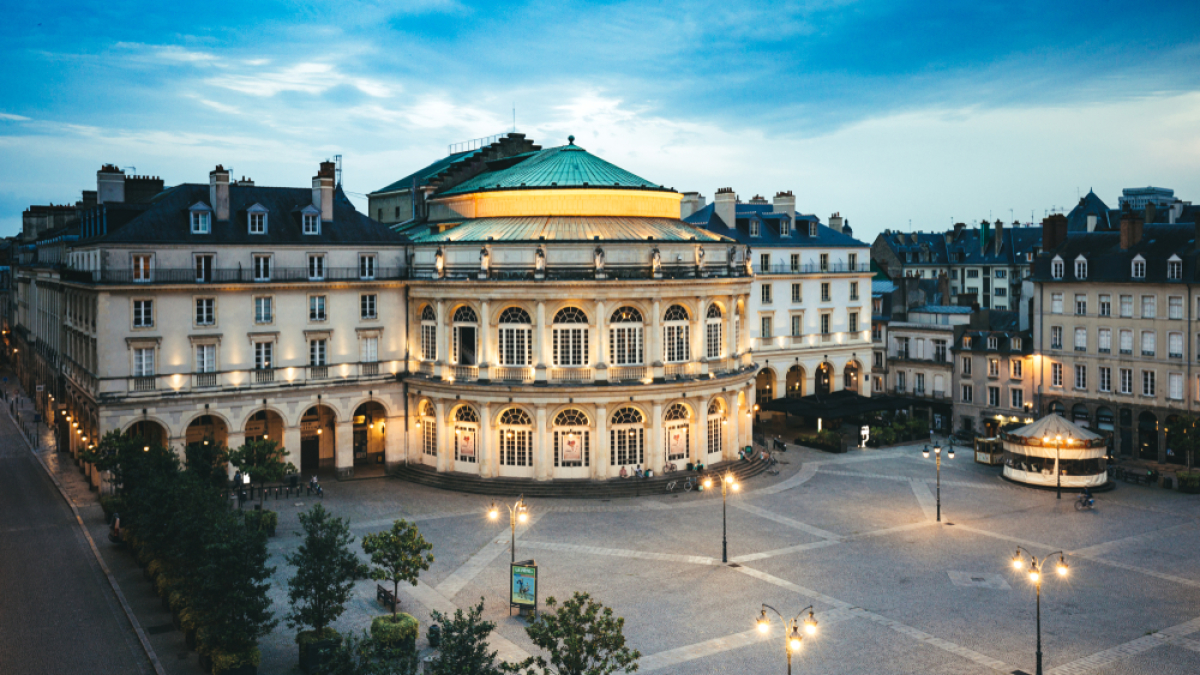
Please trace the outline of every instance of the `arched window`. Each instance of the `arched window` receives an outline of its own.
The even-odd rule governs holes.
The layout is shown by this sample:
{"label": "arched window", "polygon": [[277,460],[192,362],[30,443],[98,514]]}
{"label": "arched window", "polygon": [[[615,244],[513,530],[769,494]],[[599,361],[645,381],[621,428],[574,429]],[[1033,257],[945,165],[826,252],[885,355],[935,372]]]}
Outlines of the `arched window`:
{"label": "arched window", "polygon": [[675,403],[670,406],[664,414],[667,455],[668,461],[687,460],[690,455],[690,425],[689,420],[690,412],[687,407],[679,403]]}
{"label": "arched window", "polygon": [[635,366],[644,364],[643,345],[643,316],[636,308],[626,306],[618,309],[611,315],[610,323],[609,348],[609,360],[611,366]]}
{"label": "arched window", "polygon": [[636,408],[625,407],[617,410],[611,417],[610,438],[610,462],[612,466],[641,465],[644,460],[644,417]]}
{"label": "arched window", "polygon": [[436,325],[437,319],[436,314],[431,305],[425,305],[421,314],[421,355],[423,360],[430,361],[435,361],[437,358],[437,330]]}
{"label": "arched window", "polygon": [[583,311],[575,307],[566,307],[556,313],[553,322],[553,366],[585,366],[589,364],[589,349],[588,320]]}
{"label": "arched window", "polygon": [[688,321],[689,315],[686,309],[679,305],[671,305],[664,314],[663,337],[665,363],[678,363],[690,361],[690,327]]}
{"label": "arched window", "polygon": [[422,430],[422,442],[423,454],[432,457],[437,457],[437,434],[435,414],[435,409],[427,400],[421,403],[419,424]]}
{"label": "arched window", "polygon": [[566,467],[584,467],[590,465],[590,424],[587,415],[578,409],[566,409],[556,415],[553,423],[554,465]]}
{"label": "arched window", "polygon": [[475,410],[469,406],[462,405],[455,412],[455,424],[454,428],[455,438],[455,458],[456,462],[476,463],[477,459],[476,447],[478,427],[478,416]]}
{"label": "arched window", "polygon": [[[718,460],[723,451],[723,441],[724,429],[726,424],[725,405],[721,397],[716,397],[709,403],[707,414],[707,453]],[[709,457],[706,462],[715,461],[713,457]]]}
{"label": "arched window", "polygon": [[467,305],[457,308],[453,316],[453,342],[452,349],[454,363],[471,366],[477,363],[476,356],[478,321],[475,311]]}
{"label": "arched window", "polygon": [[520,307],[509,307],[502,312],[499,318],[499,338],[498,342],[499,352],[499,361],[501,366],[529,366],[532,362],[532,322],[528,313]]}
{"label": "arched window", "polygon": [[705,335],[706,343],[706,357],[709,359],[716,359],[720,358],[723,352],[723,316],[720,307],[714,303],[709,306],[706,317]]}
{"label": "arched window", "polygon": [[502,412],[500,419],[500,465],[505,466],[516,466],[527,467],[532,466],[532,421],[528,413],[518,408],[511,408]]}

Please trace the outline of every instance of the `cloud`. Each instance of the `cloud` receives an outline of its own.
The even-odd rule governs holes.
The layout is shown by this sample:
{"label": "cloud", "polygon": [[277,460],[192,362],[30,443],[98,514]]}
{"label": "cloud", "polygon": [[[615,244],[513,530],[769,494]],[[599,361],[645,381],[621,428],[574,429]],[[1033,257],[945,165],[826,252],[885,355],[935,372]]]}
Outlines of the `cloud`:
{"label": "cloud", "polygon": [[4,113],[0,112],[0,120],[5,121],[29,121],[32,119],[25,116],[14,114],[8,113]]}
{"label": "cloud", "polygon": [[254,72],[226,73],[206,78],[204,84],[258,97],[272,97],[284,92],[298,92],[317,95],[343,84],[349,84],[368,96],[382,98],[392,95],[392,88],[379,80],[363,77],[348,77],[339,71],[335,65],[328,63],[303,62],[277,70]]}

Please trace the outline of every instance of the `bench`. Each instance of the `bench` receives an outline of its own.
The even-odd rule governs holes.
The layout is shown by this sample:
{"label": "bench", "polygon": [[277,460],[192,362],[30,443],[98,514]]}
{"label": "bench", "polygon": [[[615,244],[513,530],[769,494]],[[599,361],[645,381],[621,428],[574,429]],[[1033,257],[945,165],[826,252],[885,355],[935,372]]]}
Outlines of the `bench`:
{"label": "bench", "polygon": [[399,602],[394,593],[381,585],[377,584],[376,599],[380,604],[394,613],[397,609]]}

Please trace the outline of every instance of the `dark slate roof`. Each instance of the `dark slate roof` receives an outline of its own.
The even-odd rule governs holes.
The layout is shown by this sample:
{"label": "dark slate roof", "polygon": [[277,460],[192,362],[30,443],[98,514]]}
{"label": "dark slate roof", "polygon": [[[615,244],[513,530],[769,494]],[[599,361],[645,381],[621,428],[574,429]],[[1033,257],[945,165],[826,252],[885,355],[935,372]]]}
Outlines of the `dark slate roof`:
{"label": "dark slate roof", "polygon": [[596,236],[602,241],[647,241],[651,236],[655,242],[724,242],[728,239],[692,226],[679,219],[638,217],[572,216],[531,216],[527,217],[503,217],[471,219],[443,232],[435,233],[425,228],[411,228],[408,232],[415,243],[448,242],[506,242],[529,241],[593,241]]}
{"label": "dark slate roof", "polygon": [[[1087,233],[1087,215],[1097,215],[1096,231],[1119,231],[1122,214],[1121,209],[1111,209],[1097,196],[1090,191],[1067,215],[1068,231],[1072,233]],[[1157,207],[1152,222],[1145,222],[1146,211],[1140,209],[1135,213],[1147,224],[1170,225],[1170,207]],[[1180,215],[1176,219],[1175,223],[1195,223],[1200,217],[1200,205],[1183,204]]]}
{"label": "dark slate roof", "polygon": [[415,172],[388,185],[372,194],[378,194],[411,189],[414,179],[418,187],[430,184],[430,179],[458,164],[467,160],[482,152],[483,148],[453,153]]}
{"label": "dark slate roof", "polygon": [[[182,184],[158,195],[148,209],[121,227],[91,240],[114,243],[264,244],[308,244],[312,243],[341,244],[363,243],[390,244],[408,242],[407,237],[395,233],[386,226],[358,212],[339,186],[334,191],[334,222],[323,221],[318,235],[302,235],[301,210],[312,204],[312,189],[230,185],[231,220],[217,221],[214,214],[210,234],[193,234],[190,227],[189,208],[198,203],[209,205],[209,186],[204,184]],[[247,209],[259,203],[268,211],[267,235],[248,234]]]}
{"label": "dark slate roof", "polygon": [[[981,250],[980,239],[984,236],[980,228],[964,228],[948,243],[944,232],[924,232],[910,233],[892,232],[881,235],[883,240],[904,265],[944,265],[948,264],[981,265],[1008,265],[1027,264],[1026,255],[1042,244],[1042,227],[1017,227],[1005,226],[1002,232],[1001,248],[998,255],[995,250],[995,229],[989,226],[986,238],[986,246]],[[928,252],[928,260],[922,260],[921,252]],[[912,262],[907,257],[908,253],[912,253]]]}
{"label": "dark slate roof", "polygon": [[438,195],[460,194],[490,190],[502,190],[528,188],[608,187],[668,190],[600,158],[575,145],[571,144],[528,153],[528,157],[512,166],[482,173]]}
{"label": "dark slate roof", "polygon": [[[736,207],[736,228],[731,230],[715,212],[715,204],[709,204],[683,220],[692,225],[755,247],[785,247],[792,248],[815,247],[867,247],[868,245],[847,234],[838,232],[820,223],[818,216],[808,214],[792,213],[792,220],[800,226],[792,225],[789,236],[780,236],[780,224],[789,214],[773,213],[773,204],[750,204],[738,203]],[[750,222],[756,218],[759,223],[759,236],[750,236]],[[809,237],[808,232],[808,223],[818,223],[817,237]]]}
{"label": "dark slate roof", "polygon": [[924,306],[916,307],[909,310],[910,313],[947,314],[970,314],[972,311],[971,307],[947,305],[926,305]]}
{"label": "dark slate roof", "polygon": [[[1182,283],[1196,279],[1195,227],[1191,222],[1174,225],[1144,225],[1142,240],[1127,250],[1120,249],[1120,232],[1069,232],[1065,241],[1057,248],[1038,257],[1033,267],[1034,281],[1081,281],[1085,283],[1106,282],[1167,283],[1167,260],[1177,253],[1183,261],[1182,280],[1170,280],[1170,283]],[[1146,260],[1145,279],[1132,279],[1132,261],[1139,254]],[[1081,253],[1087,260],[1087,279],[1076,279],[1074,262]],[[1062,257],[1064,275],[1061,280],[1051,279],[1051,264],[1055,257]]]}

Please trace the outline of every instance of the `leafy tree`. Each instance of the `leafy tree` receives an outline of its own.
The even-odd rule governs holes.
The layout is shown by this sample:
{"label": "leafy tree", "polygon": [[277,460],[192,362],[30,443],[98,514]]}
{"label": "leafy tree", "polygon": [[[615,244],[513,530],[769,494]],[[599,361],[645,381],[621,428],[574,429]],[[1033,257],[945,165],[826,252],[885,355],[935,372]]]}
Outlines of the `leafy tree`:
{"label": "leafy tree", "polygon": [[547,597],[546,604],[548,610],[535,617],[526,628],[526,632],[535,645],[549,653],[549,660],[541,656],[531,657],[519,664],[504,664],[505,671],[532,675],[610,675],[618,671],[629,673],[637,671],[640,652],[628,649],[623,632],[624,619],[612,616],[612,610],[592,600],[588,594],[577,592],[559,608],[554,597]]}
{"label": "leafy tree", "polygon": [[1174,450],[1185,454],[1186,462],[1189,471],[1193,468],[1195,452],[1200,445],[1200,428],[1196,417],[1189,415],[1182,415],[1177,418],[1176,422],[1169,427],[1167,438],[1168,446]]}
{"label": "leafy tree", "polygon": [[229,462],[243,472],[249,474],[251,481],[260,484],[260,507],[265,497],[262,488],[266,482],[274,482],[282,480],[284,476],[298,471],[294,465],[284,460],[283,450],[272,440],[260,440],[248,442],[227,454]]}
{"label": "leafy tree", "polygon": [[296,567],[295,575],[288,582],[289,589],[288,596],[291,609],[286,618],[289,626],[296,629],[311,626],[315,632],[322,632],[343,613],[356,579],[366,576],[368,568],[360,563],[350,547],[352,539],[347,522],[330,514],[318,504],[298,516],[306,535],[303,544],[286,558],[287,563]]}
{"label": "leafy tree", "polygon": [[[398,598],[398,587],[400,582],[407,581],[416,587],[419,573],[424,570],[428,570],[434,559],[434,555],[425,552],[432,550],[432,545],[420,534],[416,525],[401,519],[394,522],[391,530],[365,535],[362,541],[362,550],[369,555],[373,566],[370,570],[370,578],[379,581],[389,581],[393,583],[393,595]],[[393,617],[397,616],[397,606],[393,604]]]}
{"label": "leafy tree", "polygon": [[478,605],[470,608],[465,615],[462,609],[457,609],[452,618],[435,610],[431,612],[431,619],[442,627],[441,645],[438,653],[426,668],[429,675],[457,675],[469,673],[473,675],[495,675],[502,672],[495,661],[497,652],[488,650],[488,637],[497,625],[493,622],[482,620],[483,598]]}
{"label": "leafy tree", "polygon": [[416,652],[404,652],[387,647],[372,639],[364,630],[361,636],[346,635],[327,661],[320,665],[317,671],[318,675],[414,675],[418,672],[419,662]]}
{"label": "leafy tree", "polygon": [[205,646],[229,655],[245,655],[255,650],[259,639],[269,634],[278,622],[273,617],[270,599],[267,594],[274,568],[266,565],[268,554],[265,534],[248,527],[234,514],[222,512],[205,534],[203,544],[203,562],[196,568],[195,596],[192,608],[193,614],[203,629],[202,639]]}
{"label": "leafy tree", "polygon": [[185,448],[185,467],[187,471],[218,490],[228,487],[228,476],[226,468],[230,456],[225,446],[211,438],[205,438],[202,442],[190,444]]}

